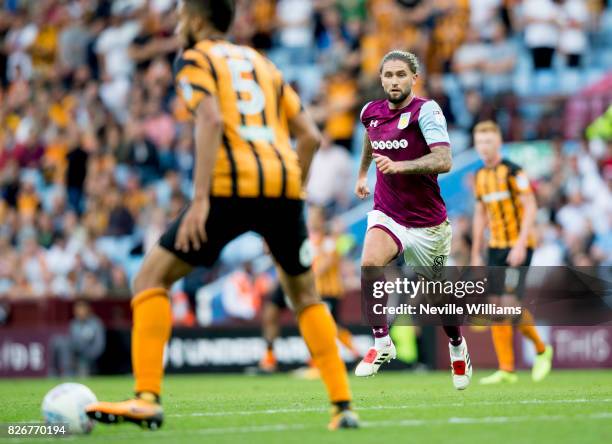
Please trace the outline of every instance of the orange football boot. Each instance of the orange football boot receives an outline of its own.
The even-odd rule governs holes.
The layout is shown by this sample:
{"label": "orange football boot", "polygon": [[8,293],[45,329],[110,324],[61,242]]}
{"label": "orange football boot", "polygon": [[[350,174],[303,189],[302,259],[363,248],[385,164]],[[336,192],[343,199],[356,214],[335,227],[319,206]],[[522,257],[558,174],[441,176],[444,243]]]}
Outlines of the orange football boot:
{"label": "orange football boot", "polygon": [[273,351],[268,349],[265,354],[262,358],[259,363],[259,370],[263,373],[272,373],[276,372],[277,368],[277,361]]}
{"label": "orange football boot", "polygon": [[349,409],[342,410],[334,405],[332,412],[332,418],[328,426],[328,430],[335,431],[341,429],[354,429],[359,427],[358,417],[356,413]]}
{"label": "orange football boot", "polygon": [[156,430],[161,427],[163,420],[163,410],[160,404],[139,398],[132,399],[120,402],[97,402],[86,407],[86,412],[89,418],[105,424],[119,424],[127,421],[151,430]]}

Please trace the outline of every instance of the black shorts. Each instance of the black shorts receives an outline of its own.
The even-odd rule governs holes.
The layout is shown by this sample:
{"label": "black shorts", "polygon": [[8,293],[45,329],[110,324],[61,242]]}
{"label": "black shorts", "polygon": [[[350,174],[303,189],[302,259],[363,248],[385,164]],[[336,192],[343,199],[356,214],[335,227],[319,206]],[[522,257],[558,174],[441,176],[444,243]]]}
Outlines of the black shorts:
{"label": "black shorts", "polygon": [[304,204],[302,200],[259,198],[219,198],[211,197],[209,214],[206,224],[207,242],[198,250],[185,253],[175,249],[174,245],[179,226],[188,207],[184,209],[159,240],[160,246],[166,249],[185,262],[193,266],[211,267],[217,260],[223,248],[232,240],[242,234],[251,231],[260,234],[267,244],[274,259],[287,274],[295,276],[303,273],[310,269],[310,254],[307,241],[308,237],[304,217]]}
{"label": "black shorts", "polygon": [[288,308],[288,305],[281,285],[278,285],[276,289],[272,293],[269,297],[269,302],[273,304],[280,310]]}
{"label": "black shorts", "polygon": [[[288,308],[287,301],[281,286],[279,285],[272,293],[269,297],[269,302],[273,304],[280,310]],[[338,317],[340,305],[340,298],[332,296],[321,295],[321,299],[327,306],[335,321],[338,322]]]}
{"label": "black shorts", "polygon": [[323,301],[327,306],[332,316],[336,322],[337,323],[339,322],[339,318],[338,318],[340,306],[340,300],[338,297],[321,295],[321,297]]}
{"label": "black shorts", "polygon": [[[510,268],[506,261],[511,248],[502,249],[494,248],[489,248],[487,266],[496,268],[490,270],[488,277],[488,293],[491,295],[512,295],[521,296],[524,289],[527,269],[530,264],[534,251],[530,248],[527,249],[525,261],[520,266],[520,268]],[[497,267],[506,267],[504,271]]]}

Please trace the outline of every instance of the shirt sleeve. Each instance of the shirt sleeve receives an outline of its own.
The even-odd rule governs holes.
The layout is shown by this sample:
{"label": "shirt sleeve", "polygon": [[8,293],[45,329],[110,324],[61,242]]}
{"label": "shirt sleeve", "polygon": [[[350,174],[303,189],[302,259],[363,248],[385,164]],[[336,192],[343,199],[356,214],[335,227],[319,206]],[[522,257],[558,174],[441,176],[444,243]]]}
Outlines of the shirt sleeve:
{"label": "shirt sleeve", "polygon": [[421,131],[429,147],[444,146],[450,146],[450,141],[447,129],[446,120],[439,105],[434,101],[432,100],[427,102],[421,107],[418,120]]}
{"label": "shirt sleeve", "polygon": [[482,201],[482,197],[483,193],[482,188],[480,184],[480,180],[479,175],[480,177],[481,170],[478,170],[474,176],[473,188],[474,192],[474,196],[477,201]]}
{"label": "shirt sleeve", "polygon": [[279,107],[284,113],[287,119],[291,119],[302,111],[303,107],[299,96],[292,86],[284,81],[281,71],[270,61],[266,59],[272,76],[275,87],[278,88]]}
{"label": "shirt sleeve", "polygon": [[364,119],[363,118],[366,111],[368,107],[372,102],[370,101],[365,104],[360,112],[360,120],[365,127]]}
{"label": "shirt sleeve", "polygon": [[532,193],[532,189],[528,178],[525,172],[521,169],[517,169],[516,171],[513,171],[509,179],[510,185],[513,191],[518,194],[528,194]]}
{"label": "shirt sleeve", "polygon": [[187,50],[177,60],[175,68],[176,76],[176,89],[179,96],[184,102],[191,112],[194,112],[202,99],[205,95],[217,96],[217,88],[214,69],[209,59],[201,53],[195,50]]}
{"label": "shirt sleeve", "polygon": [[298,114],[299,114],[302,109],[301,101],[298,95],[294,89],[289,85],[283,82],[281,89],[281,105],[287,117],[287,119],[291,119]]}

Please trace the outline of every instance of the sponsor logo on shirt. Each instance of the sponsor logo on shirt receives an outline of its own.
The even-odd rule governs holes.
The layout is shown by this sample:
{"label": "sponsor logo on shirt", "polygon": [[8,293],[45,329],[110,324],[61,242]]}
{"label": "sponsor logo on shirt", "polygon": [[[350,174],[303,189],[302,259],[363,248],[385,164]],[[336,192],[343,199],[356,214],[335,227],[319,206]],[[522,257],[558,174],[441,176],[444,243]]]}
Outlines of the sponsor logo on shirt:
{"label": "sponsor logo on shirt", "polygon": [[381,149],[379,150],[388,149],[393,149],[408,148],[408,140],[404,139],[395,140],[379,141],[372,141],[372,145],[373,149]]}

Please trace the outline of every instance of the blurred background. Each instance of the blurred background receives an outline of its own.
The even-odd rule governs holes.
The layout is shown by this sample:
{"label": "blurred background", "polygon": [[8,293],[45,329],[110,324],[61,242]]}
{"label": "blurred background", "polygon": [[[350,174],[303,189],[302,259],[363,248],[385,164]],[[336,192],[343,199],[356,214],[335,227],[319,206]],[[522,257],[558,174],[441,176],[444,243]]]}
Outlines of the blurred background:
{"label": "blurred background", "polygon": [[[0,14],[0,370],[0,376],[129,372],[129,283],[147,251],[190,198],[194,159],[191,117],[174,92],[172,64],[180,45],[174,36],[175,0],[2,0]],[[328,234],[336,243],[344,286],[343,323],[353,328],[357,345],[364,351],[370,342],[368,331],[360,326],[359,260],[369,202],[357,201],[353,193],[363,133],[357,114],[367,101],[382,97],[378,74],[378,62],[389,49],[412,50],[423,64],[417,94],[437,100],[447,119],[454,157],[453,171],[439,178],[454,228],[451,264],[466,265],[470,257],[473,171],[481,165],[472,147],[471,129],[479,120],[492,119],[500,124],[505,140],[504,154],[527,170],[538,198],[538,242],[533,265],[610,266],[612,262],[612,6],[611,0],[239,0],[232,40],[257,48],[274,61],[297,91],[324,134],[323,144],[314,161],[308,187],[309,203],[324,209]],[[176,329],[167,352],[169,371],[239,370],[257,363],[266,347],[258,332],[261,307],[277,281],[261,239],[248,233],[228,246],[214,269],[199,269],[175,285],[172,296]],[[545,330],[557,348],[556,367],[612,366],[612,329],[559,328]],[[409,333],[417,351],[401,365],[423,368],[445,366],[445,350],[432,330]],[[284,336],[275,343],[280,366],[295,367],[309,359],[288,312],[282,317]],[[482,367],[496,363],[486,331],[474,330],[470,346]],[[522,366],[531,358],[526,349]]]}

